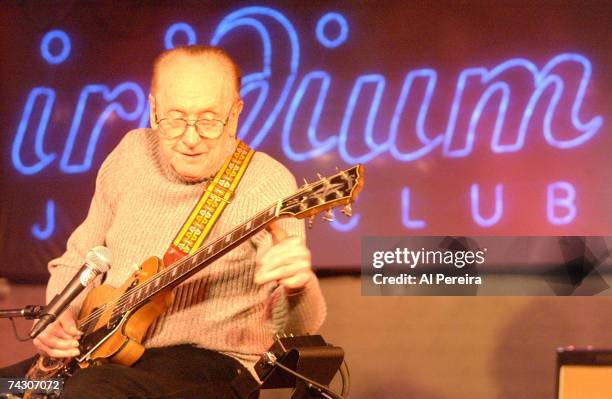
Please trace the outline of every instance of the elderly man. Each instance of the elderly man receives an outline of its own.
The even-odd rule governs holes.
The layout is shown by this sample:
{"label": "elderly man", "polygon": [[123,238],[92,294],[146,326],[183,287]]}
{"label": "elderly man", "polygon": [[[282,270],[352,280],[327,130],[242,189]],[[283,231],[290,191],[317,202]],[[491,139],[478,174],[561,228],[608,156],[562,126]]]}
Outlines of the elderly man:
{"label": "elderly man", "polygon": [[[151,129],[138,129],[128,133],[102,164],[96,180],[96,189],[87,218],[70,237],[65,254],[49,263],[51,275],[47,290],[48,300],[58,293],[78,270],[88,249],[105,244],[113,253],[113,264],[105,282],[118,287],[134,271],[133,265],[151,256],[162,256],[191,212],[207,186],[237,146],[236,134],[238,118],[244,106],[239,96],[240,72],[233,60],[223,50],[213,47],[191,46],[173,49],[162,54],[155,60],[151,93],[149,97]],[[316,332],[325,318],[325,306],[316,277],[311,269],[309,250],[305,247],[303,222],[285,219],[272,229],[261,232],[176,288],[173,304],[149,329],[143,341],[147,351],[132,367],[109,364],[79,370],[65,385],[64,398],[178,397],[230,397],[229,382],[240,374],[247,375],[260,354],[271,344],[275,326],[284,325],[284,330],[299,334]],[[210,233],[208,240],[221,235],[296,188],[295,180],[285,167],[265,154],[255,152],[232,198]],[[75,323],[76,303],[33,341],[40,351],[54,357],[73,357],[79,353],[77,341],[80,335]]]}

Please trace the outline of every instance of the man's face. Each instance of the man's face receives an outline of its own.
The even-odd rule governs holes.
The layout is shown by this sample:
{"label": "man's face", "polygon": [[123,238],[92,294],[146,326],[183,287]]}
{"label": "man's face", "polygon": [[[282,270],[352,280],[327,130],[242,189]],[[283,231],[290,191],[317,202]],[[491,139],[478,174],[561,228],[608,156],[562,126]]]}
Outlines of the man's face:
{"label": "man's face", "polygon": [[[234,84],[235,78],[228,66],[211,57],[206,58],[198,57],[178,56],[162,64],[159,70],[157,89],[154,95],[149,97],[151,109],[151,124],[159,136],[161,155],[181,177],[189,181],[202,179],[215,174],[229,155],[233,147],[237,119],[243,105],[235,92]],[[201,137],[194,126],[188,126],[183,136],[172,139],[165,138],[155,121],[155,115],[158,119],[167,118],[184,118],[190,120],[209,118],[225,121],[230,117],[220,137],[211,139]]]}

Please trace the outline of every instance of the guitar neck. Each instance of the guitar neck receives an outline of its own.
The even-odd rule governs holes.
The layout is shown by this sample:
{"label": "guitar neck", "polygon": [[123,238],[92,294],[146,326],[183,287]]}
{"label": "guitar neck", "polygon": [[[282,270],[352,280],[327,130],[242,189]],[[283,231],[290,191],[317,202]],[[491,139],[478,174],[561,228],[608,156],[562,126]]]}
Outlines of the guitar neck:
{"label": "guitar neck", "polygon": [[279,218],[277,214],[278,203],[276,203],[217,239],[208,245],[199,249],[193,254],[179,260],[142,285],[129,292],[129,299],[113,312],[120,314],[138,307],[145,302],[152,296],[165,289],[172,289],[228,252],[254,235],[275,219]]}

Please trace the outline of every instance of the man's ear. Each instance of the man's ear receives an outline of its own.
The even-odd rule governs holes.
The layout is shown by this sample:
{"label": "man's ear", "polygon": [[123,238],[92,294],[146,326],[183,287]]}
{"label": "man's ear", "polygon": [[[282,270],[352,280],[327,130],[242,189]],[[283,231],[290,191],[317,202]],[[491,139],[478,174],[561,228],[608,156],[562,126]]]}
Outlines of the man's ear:
{"label": "man's ear", "polygon": [[148,98],[150,111],[150,124],[152,129],[156,129],[157,127],[156,116],[156,104],[155,99],[152,94],[149,94]]}
{"label": "man's ear", "polygon": [[238,123],[238,118],[243,109],[244,103],[241,99],[236,104],[232,109],[231,122],[230,132],[232,132],[231,136],[235,137],[237,133]]}
{"label": "man's ear", "polygon": [[238,119],[238,118],[242,111],[244,106],[244,102],[241,100],[239,100],[235,108],[234,109],[236,119]]}

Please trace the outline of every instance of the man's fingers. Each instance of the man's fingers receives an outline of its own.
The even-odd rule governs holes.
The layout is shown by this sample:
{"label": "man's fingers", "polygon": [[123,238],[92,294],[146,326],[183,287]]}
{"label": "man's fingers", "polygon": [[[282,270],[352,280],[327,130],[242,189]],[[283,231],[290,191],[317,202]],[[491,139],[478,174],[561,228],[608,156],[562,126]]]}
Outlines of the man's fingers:
{"label": "man's fingers", "polygon": [[46,335],[50,335],[55,336],[61,339],[67,340],[71,340],[75,338],[75,336],[66,332],[59,322],[56,322],[52,324],[39,335],[43,336]]}
{"label": "man's fingers", "polygon": [[55,336],[40,336],[36,338],[41,342],[47,347],[55,349],[69,349],[78,348],[79,344],[77,340],[73,339],[62,339]]}
{"label": "man's fingers", "polygon": [[73,316],[71,311],[67,310],[64,314],[62,314],[58,320],[65,332],[74,336],[79,336],[77,335],[83,334],[76,328],[76,323]]}
{"label": "man's fingers", "polygon": [[277,269],[281,268],[290,267],[294,265],[304,265],[310,269],[310,256],[303,254],[289,254],[282,257],[275,257],[268,260],[260,265],[255,274],[255,278],[265,275]]}
{"label": "man's fingers", "polygon": [[302,238],[296,236],[286,237],[283,242],[271,247],[256,260],[257,264],[262,265],[285,258],[301,256],[310,258],[310,251],[304,246]]}
{"label": "man's fingers", "polygon": [[302,260],[302,261],[293,263],[283,266],[268,270],[263,270],[257,273],[255,277],[255,282],[258,284],[264,284],[271,281],[280,280],[310,271],[310,262]]}
{"label": "man's fingers", "polygon": [[309,273],[301,273],[294,276],[284,279],[280,280],[280,284],[286,288],[290,290],[303,289],[308,283],[312,279],[312,275]]}
{"label": "man's fingers", "polygon": [[71,357],[78,356],[80,353],[78,349],[57,349],[50,347],[40,340],[39,341],[38,336],[34,341],[34,345],[42,352],[43,352],[49,356],[59,358],[66,358]]}
{"label": "man's fingers", "polygon": [[272,238],[273,245],[277,244],[281,241],[288,237],[288,235],[286,231],[275,223],[276,222],[271,222],[266,228],[267,231],[271,234]]}

